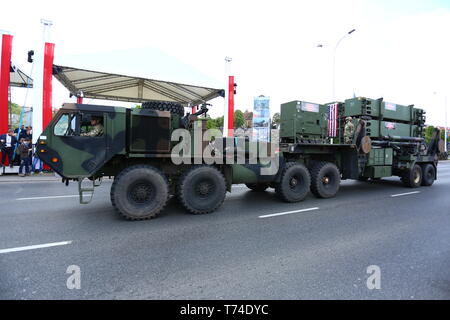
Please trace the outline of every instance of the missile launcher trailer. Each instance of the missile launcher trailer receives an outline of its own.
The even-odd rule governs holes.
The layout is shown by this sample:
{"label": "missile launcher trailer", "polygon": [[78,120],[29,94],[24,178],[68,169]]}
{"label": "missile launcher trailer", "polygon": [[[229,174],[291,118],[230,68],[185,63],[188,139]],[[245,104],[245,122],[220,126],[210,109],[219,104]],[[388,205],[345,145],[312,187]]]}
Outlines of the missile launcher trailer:
{"label": "missile launcher trailer", "polygon": [[[333,188],[323,185],[330,183],[334,186],[338,186],[341,178],[365,180],[394,176],[399,176],[407,187],[429,186],[435,181],[436,175],[438,154],[443,152],[438,129],[434,134],[430,144],[426,145],[423,136],[425,120],[425,112],[412,106],[403,106],[385,102],[381,99],[353,98],[346,101],[320,105],[297,101],[281,104],[281,125],[280,132],[281,150],[286,161],[293,161],[303,163],[311,174],[312,192],[319,197],[325,197],[318,191],[326,186],[330,192]],[[344,142],[345,121],[346,117],[351,117],[355,130],[350,144]],[[334,167],[328,170],[338,180],[335,184],[329,176],[320,173],[322,166]],[[335,187],[331,194],[335,194],[339,187]]]}
{"label": "missile launcher trailer", "polygon": [[[399,175],[407,187],[430,186],[436,178],[437,160],[442,148],[439,131],[435,131],[431,141],[427,146],[422,136],[425,119],[423,111],[413,107],[388,104],[380,100],[359,98],[325,105],[298,101],[281,104],[281,123],[279,140],[256,146],[260,150],[267,148],[268,153],[277,165],[276,170],[268,173],[263,171],[271,166],[258,158],[252,163],[248,146],[252,143],[245,141],[243,154],[238,152],[243,147],[233,138],[203,141],[200,150],[200,156],[191,150],[184,157],[190,161],[181,164],[175,163],[172,156],[179,140],[171,141],[176,129],[184,129],[192,134],[194,128],[200,128],[203,135],[206,128],[206,105],[194,115],[184,115],[184,107],[178,103],[154,102],[143,103],[142,108],[130,109],[117,107],[76,104],[66,104],[58,112],[39,138],[36,151],[42,161],[62,177],[63,182],[68,184],[70,180],[78,182],[81,204],[89,202],[102,177],[114,177],[110,195],[113,206],[127,219],[140,220],[153,218],[163,209],[170,196],[174,195],[189,212],[195,214],[211,213],[219,208],[225,198],[226,191],[231,191],[232,184],[244,183],[253,191],[263,191],[270,187],[285,201],[292,202],[302,201],[310,191],[317,197],[328,198],[335,196],[338,191],[341,179],[353,179],[366,180]],[[350,143],[344,143],[345,117],[352,116],[355,129]],[[202,154],[208,147],[223,162],[207,163]],[[90,126],[102,124],[101,135],[90,136]],[[276,153],[271,147],[279,142],[279,149]]]}

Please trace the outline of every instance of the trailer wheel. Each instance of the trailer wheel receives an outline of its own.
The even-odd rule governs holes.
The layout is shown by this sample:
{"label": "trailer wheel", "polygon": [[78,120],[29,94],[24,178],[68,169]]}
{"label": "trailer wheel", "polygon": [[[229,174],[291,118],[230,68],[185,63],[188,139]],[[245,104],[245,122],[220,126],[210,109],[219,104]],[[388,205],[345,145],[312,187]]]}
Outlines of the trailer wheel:
{"label": "trailer wheel", "polygon": [[335,164],[330,162],[318,162],[312,167],[311,172],[311,190],[314,195],[319,198],[330,198],[335,196],[339,190],[340,184],[341,179],[339,170]]}
{"label": "trailer wheel", "polygon": [[111,188],[111,201],[113,205],[123,217],[129,220],[142,220],[154,218],[166,205],[168,198],[168,184],[166,179],[160,171],[150,166],[144,165],[136,165],[125,169],[115,178]]}
{"label": "trailer wheel", "polygon": [[422,169],[419,165],[415,164],[413,168],[405,170],[401,178],[401,180],[406,187],[415,188],[419,187],[421,185],[422,181]]}
{"label": "trailer wheel", "polygon": [[302,164],[294,162],[290,162],[286,164],[286,165],[281,174],[280,182],[276,184],[275,190],[278,196],[282,199],[287,202],[298,202],[304,200],[308,193],[310,187],[311,181],[310,175],[306,167]]}
{"label": "trailer wheel", "polygon": [[192,214],[205,214],[210,213],[219,208],[225,199],[226,189],[226,184],[224,176],[219,170],[212,166],[204,165],[194,167],[186,172],[181,178],[177,192],[178,198],[184,207]]}
{"label": "trailer wheel", "polygon": [[258,192],[262,192],[269,188],[269,184],[267,183],[246,183],[245,185],[250,189],[253,191]]}
{"label": "trailer wheel", "polygon": [[432,164],[428,163],[429,164],[424,164],[421,169],[422,169],[422,186],[430,186],[434,183],[436,176],[436,170],[434,166]]}

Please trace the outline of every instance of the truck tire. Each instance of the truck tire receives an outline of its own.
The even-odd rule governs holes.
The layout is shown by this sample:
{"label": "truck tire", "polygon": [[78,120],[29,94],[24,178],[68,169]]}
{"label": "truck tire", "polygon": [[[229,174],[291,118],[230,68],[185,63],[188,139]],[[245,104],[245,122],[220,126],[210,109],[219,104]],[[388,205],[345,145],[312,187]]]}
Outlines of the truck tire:
{"label": "truck tire", "polygon": [[193,214],[205,214],[210,213],[218,209],[222,204],[225,198],[226,192],[226,184],[224,176],[219,170],[212,166],[204,165],[196,166],[184,173],[180,180],[177,192],[178,198],[187,211]]}
{"label": "truck tire", "polygon": [[258,192],[263,192],[270,187],[268,183],[246,183],[245,185],[250,189],[253,191]]}
{"label": "truck tire", "polygon": [[146,165],[135,165],[125,169],[115,178],[111,188],[111,201],[113,205],[123,217],[129,220],[142,220],[154,218],[164,207],[167,202],[169,193],[168,188],[168,182],[162,173],[156,168]]}
{"label": "truck tire", "polygon": [[282,172],[280,178],[280,182],[276,184],[275,190],[277,195],[283,200],[287,202],[298,202],[304,200],[307,195],[309,191],[311,182],[311,178],[309,173],[306,167],[302,164],[294,162],[288,162]]}
{"label": "truck tire", "polygon": [[147,109],[163,111],[168,111],[174,114],[179,114],[182,118],[184,115],[184,108],[181,104],[173,102],[148,101],[150,102],[143,102],[141,108],[143,109]]}
{"label": "truck tire", "polygon": [[406,169],[401,178],[401,180],[406,187],[415,188],[419,187],[421,185],[422,181],[422,169],[419,164],[415,164],[411,169]]}
{"label": "truck tire", "polygon": [[321,198],[330,198],[335,196],[339,190],[340,184],[341,179],[339,170],[334,163],[322,161],[315,164],[311,169],[311,191],[316,197]]}
{"label": "truck tire", "polygon": [[434,166],[432,164],[428,163],[421,166],[422,172],[422,180],[421,185],[424,186],[430,186],[434,183],[436,176],[436,170]]}

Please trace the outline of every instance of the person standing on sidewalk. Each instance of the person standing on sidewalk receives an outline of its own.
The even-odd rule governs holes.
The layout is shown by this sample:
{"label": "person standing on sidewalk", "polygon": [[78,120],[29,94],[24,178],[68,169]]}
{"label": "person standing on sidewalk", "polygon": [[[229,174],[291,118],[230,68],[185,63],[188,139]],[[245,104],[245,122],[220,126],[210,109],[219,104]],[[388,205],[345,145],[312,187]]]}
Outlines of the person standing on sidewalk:
{"label": "person standing on sidewalk", "polygon": [[14,147],[17,143],[17,139],[14,134],[12,129],[9,129],[7,134],[0,135],[0,146],[2,154],[1,165],[0,167],[5,165],[4,164],[6,159],[7,154],[8,156],[8,160],[11,168],[13,165],[13,157]]}
{"label": "person standing on sidewalk", "polygon": [[[31,160],[30,153],[32,150],[29,138],[24,138],[23,142],[20,144],[19,149],[20,157],[21,161],[19,169],[19,176],[23,177],[26,175],[30,175],[30,170]],[[24,166],[25,168],[25,174],[22,173],[23,169]]]}
{"label": "person standing on sidewalk", "polygon": [[43,174],[43,164],[42,162],[37,156],[35,147],[33,147],[33,150],[32,155],[33,155],[32,159],[32,163],[31,174],[35,174],[37,173],[39,174]]}

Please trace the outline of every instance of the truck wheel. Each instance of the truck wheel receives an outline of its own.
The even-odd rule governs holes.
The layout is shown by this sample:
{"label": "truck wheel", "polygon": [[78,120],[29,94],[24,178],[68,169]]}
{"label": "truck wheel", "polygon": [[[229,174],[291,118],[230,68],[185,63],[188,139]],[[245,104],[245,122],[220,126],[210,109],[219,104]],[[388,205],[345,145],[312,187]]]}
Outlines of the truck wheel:
{"label": "truck wheel", "polygon": [[150,166],[144,165],[136,165],[125,169],[115,178],[111,188],[111,201],[113,205],[120,213],[125,218],[131,220],[142,220],[154,218],[163,208],[166,204],[168,199],[168,184],[166,179],[160,171]]}
{"label": "truck wheel", "polygon": [[282,199],[287,202],[298,202],[304,200],[308,193],[310,187],[311,181],[310,175],[306,167],[302,164],[294,162],[290,162],[286,164],[286,165],[281,174],[280,182],[276,186],[275,190],[278,196]]}
{"label": "truck wheel", "polygon": [[422,186],[430,186],[434,183],[436,176],[436,172],[435,168],[432,164],[428,163],[429,164],[424,164],[421,169],[422,169]]}
{"label": "truck wheel", "polygon": [[340,174],[339,170],[335,164],[330,162],[318,162],[312,167],[311,172],[311,190],[314,195],[319,198],[329,198],[334,197],[337,193],[339,189],[340,185]]}
{"label": "truck wheel", "polygon": [[181,117],[184,116],[184,108],[181,104],[173,102],[148,101],[150,102],[143,102],[141,108],[143,109],[147,109],[163,111],[168,111],[172,113],[180,115]]}
{"label": "truck wheel", "polygon": [[260,192],[262,192],[269,188],[269,184],[267,183],[246,183],[245,185],[250,189],[253,191]]}
{"label": "truck wheel", "polygon": [[406,170],[401,178],[401,180],[406,187],[415,188],[419,187],[421,185],[422,181],[422,169],[419,165],[415,164],[411,169]]}
{"label": "truck wheel", "polygon": [[219,170],[212,166],[203,165],[201,166],[197,166],[189,170],[181,177],[178,189],[178,198],[184,207],[192,214],[205,214],[210,213],[219,208],[225,199],[226,189],[226,185],[225,178]]}

